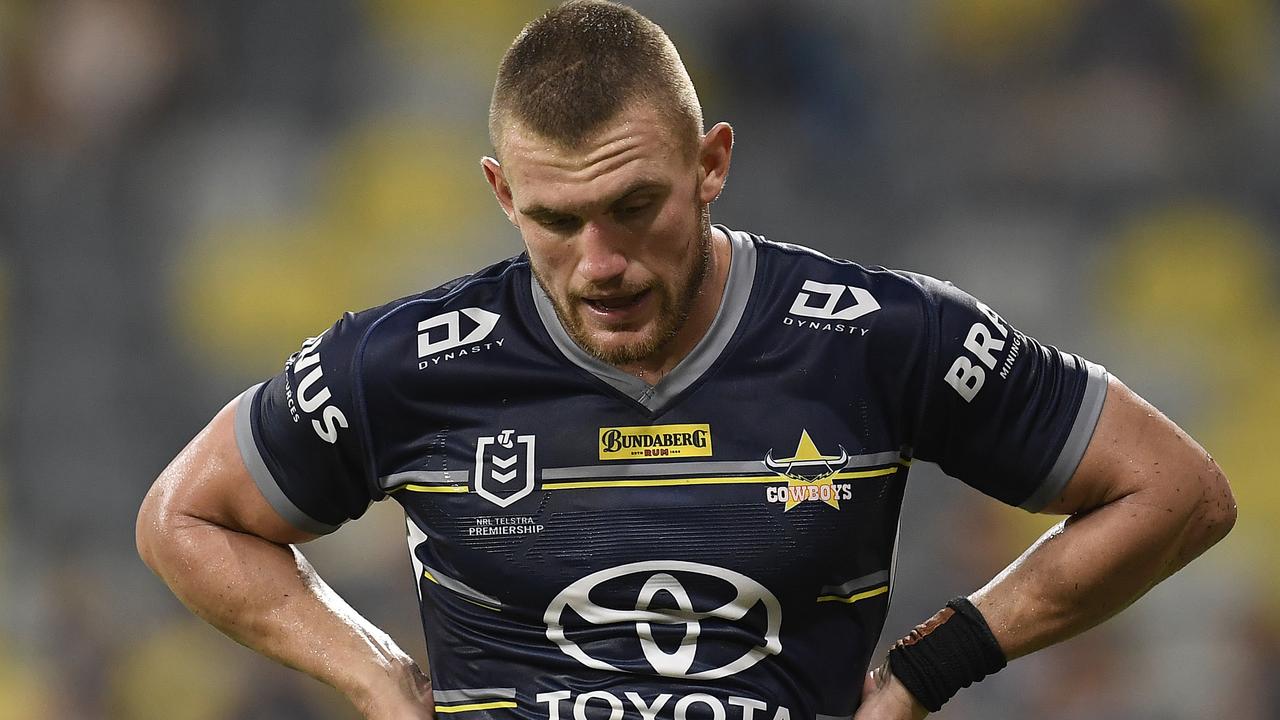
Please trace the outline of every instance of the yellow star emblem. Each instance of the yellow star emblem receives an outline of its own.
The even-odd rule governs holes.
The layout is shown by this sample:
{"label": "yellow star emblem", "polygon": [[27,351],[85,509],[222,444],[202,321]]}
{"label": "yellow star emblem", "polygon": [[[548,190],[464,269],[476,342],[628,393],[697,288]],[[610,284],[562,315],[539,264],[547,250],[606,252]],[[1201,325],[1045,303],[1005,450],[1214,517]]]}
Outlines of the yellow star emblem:
{"label": "yellow star emblem", "polygon": [[839,456],[824,455],[816,447],[805,428],[802,433],[793,457],[776,459],[772,457],[772,449],[766,454],[765,465],[778,474],[788,478],[787,496],[783,512],[788,511],[804,500],[819,500],[839,510],[838,492],[831,480],[831,476],[843,469],[850,457],[841,445]]}

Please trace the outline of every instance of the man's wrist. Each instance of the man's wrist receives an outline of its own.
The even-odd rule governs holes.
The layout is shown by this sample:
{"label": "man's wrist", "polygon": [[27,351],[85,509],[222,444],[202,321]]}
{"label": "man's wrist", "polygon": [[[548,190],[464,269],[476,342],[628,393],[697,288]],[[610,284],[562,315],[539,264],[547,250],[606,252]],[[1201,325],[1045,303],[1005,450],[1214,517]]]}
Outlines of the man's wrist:
{"label": "man's wrist", "polygon": [[377,707],[391,703],[410,701],[417,703],[430,699],[430,680],[411,657],[405,655],[386,659],[362,673],[352,676],[347,686],[338,688],[358,710],[367,716]]}
{"label": "man's wrist", "polygon": [[871,671],[872,691],[878,695],[884,695],[890,704],[896,707],[908,708],[912,719],[923,718],[929,714],[928,710],[893,673],[887,657],[880,665]]}
{"label": "man's wrist", "polygon": [[893,646],[886,660],[886,671],[891,670],[893,675],[924,708],[934,713],[959,690],[1005,667],[1007,661],[998,643],[982,615],[966,598],[959,597],[948,602],[946,607]]}

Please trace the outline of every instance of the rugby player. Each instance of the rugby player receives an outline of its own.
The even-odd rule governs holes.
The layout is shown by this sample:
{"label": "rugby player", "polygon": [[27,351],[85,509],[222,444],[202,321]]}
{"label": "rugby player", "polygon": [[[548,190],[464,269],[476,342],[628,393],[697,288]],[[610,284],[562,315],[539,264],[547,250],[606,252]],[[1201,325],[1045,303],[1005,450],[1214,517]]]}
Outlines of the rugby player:
{"label": "rugby player", "polygon": [[[163,472],[143,502],[136,529],[140,554],[194,612],[243,644],[339,689],[369,718],[482,718],[650,720],[890,720],[921,717],[1006,662],[1083,631],[1119,611],[1224,536],[1235,521],[1235,501],[1219,467],[1189,436],[1099,366],[1016,331],[997,311],[951,285],[918,274],[870,268],[711,223],[708,208],[724,186],[734,143],[729,124],[704,127],[697,96],[675,49],[657,25],[621,5],[588,0],[567,3],[526,26],[501,61],[489,119],[495,153],[481,164],[497,201],[525,242],[523,254],[428,291],[343,318],[289,358],[281,373],[232,400]],[[1004,503],[1068,517],[995,578],[917,627],[868,672],[888,605],[900,505],[912,457],[938,462],[948,473]],[[430,678],[389,638],[330,590],[294,547],[360,516],[370,502],[390,497],[402,505],[429,653]]]}

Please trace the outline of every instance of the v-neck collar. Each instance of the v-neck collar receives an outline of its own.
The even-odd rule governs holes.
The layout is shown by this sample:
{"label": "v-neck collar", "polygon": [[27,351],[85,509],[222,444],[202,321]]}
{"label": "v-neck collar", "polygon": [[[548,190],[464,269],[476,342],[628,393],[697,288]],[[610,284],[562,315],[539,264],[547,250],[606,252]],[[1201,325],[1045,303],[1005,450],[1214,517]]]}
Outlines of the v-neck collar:
{"label": "v-neck collar", "polygon": [[562,325],[552,303],[535,278],[530,278],[531,293],[536,310],[545,328],[556,346],[567,359],[634,400],[655,414],[701,377],[719,357],[736,331],[750,296],[756,273],[756,248],[749,235],[716,225],[729,238],[731,250],[730,266],[719,309],[706,333],[685,358],[655,385],[651,385],[636,377],[604,362],[586,352],[572,339]]}

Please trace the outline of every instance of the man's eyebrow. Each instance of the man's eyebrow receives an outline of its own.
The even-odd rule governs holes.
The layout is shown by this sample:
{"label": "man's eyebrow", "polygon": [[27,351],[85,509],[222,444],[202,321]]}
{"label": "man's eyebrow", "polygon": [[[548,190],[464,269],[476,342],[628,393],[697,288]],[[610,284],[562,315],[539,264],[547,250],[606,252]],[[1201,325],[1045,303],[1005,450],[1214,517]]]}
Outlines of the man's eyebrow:
{"label": "man's eyebrow", "polygon": [[571,214],[564,211],[554,210],[542,205],[534,205],[526,208],[520,209],[520,214],[537,219],[546,218],[557,218]]}
{"label": "man's eyebrow", "polygon": [[667,191],[670,187],[669,183],[663,181],[642,179],[633,183],[616,196],[614,200],[609,203],[610,208],[616,206],[636,194],[653,191]]}
{"label": "man's eyebrow", "polygon": [[[670,184],[664,180],[646,179],[639,179],[630,184],[613,199],[609,201],[607,206],[612,208],[634,195],[641,192],[652,191],[665,192],[670,189]],[[536,204],[520,209],[520,213],[533,218],[548,217],[560,217],[574,214],[578,208],[572,207],[557,209],[540,204]]]}

